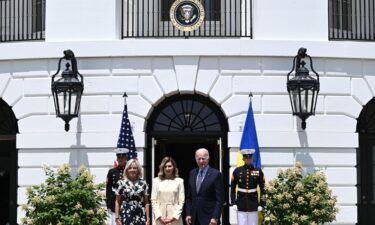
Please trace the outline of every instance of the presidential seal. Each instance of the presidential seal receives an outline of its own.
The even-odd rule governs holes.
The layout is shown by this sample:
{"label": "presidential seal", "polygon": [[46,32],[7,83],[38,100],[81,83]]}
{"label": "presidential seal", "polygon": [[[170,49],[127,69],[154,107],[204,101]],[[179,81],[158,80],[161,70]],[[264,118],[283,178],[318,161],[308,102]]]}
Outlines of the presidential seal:
{"label": "presidential seal", "polygon": [[203,6],[200,2],[199,0],[176,0],[172,5],[170,11],[170,19],[173,25],[178,29],[182,31],[193,31],[199,28],[202,23],[203,23],[205,15],[205,11]]}

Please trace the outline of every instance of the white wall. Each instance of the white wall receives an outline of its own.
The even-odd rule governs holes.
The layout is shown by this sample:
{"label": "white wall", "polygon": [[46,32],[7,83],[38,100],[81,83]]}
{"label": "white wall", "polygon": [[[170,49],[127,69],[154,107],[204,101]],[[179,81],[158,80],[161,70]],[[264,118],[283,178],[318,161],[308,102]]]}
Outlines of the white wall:
{"label": "white wall", "polygon": [[[83,40],[87,41],[98,40],[116,40],[120,39],[121,15],[121,0],[57,0],[46,2],[46,42],[65,41],[79,41]],[[254,39],[259,40],[297,40],[328,41],[328,0],[313,1],[307,0],[253,0],[253,31]]]}
{"label": "white wall", "polygon": [[[286,74],[290,68],[291,57],[225,56],[189,56],[151,57],[122,57],[78,58],[79,71],[85,76],[85,88],[81,108],[81,116],[71,121],[71,129],[67,134],[63,128],[63,121],[54,116],[54,109],[50,91],[50,76],[55,72],[57,59],[16,60],[0,62],[0,96],[12,107],[18,119],[20,134],[17,135],[17,146],[20,150],[19,157],[19,205],[26,202],[24,190],[28,185],[40,183],[44,178],[41,167],[45,163],[54,166],[69,163],[75,168],[84,163],[97,175],[97,182],[104,182],[107,169],[113,165],[114,155],[112,151],[116,145],[123,104],[122,93],[127,90],[130,119],[134,124],[135,140],[142,159],[145,142],[145,120],[152,108],[168,94],[180,92],[196,92],[208,96],[222,107],[229,123],[228,143],[231,150],[231,166],[235,167],[241,134],[241,127],[245,117],[249,100],[247,96],[250,90],[254,95],[253,104],[265,173],[268,180],[273,178],[279,168],[291,167],[297,159],[302,161],[309,171],[315,168],[321,168],[327,173],[329,185],[339,197],[340,212],[337,218],[340,224],[354,224],[356,220],[356,189],[355,148],[359,146],[355,130],[356,120],[364,104],[372,98],[375,88],[373,84],[375,60],[315,58],[315,68],[321,75],[321,92],[319,96],[316,116],[308,118],[306,131],[301,131],[299,120],[292,116],[286,89]],[[232,210],[231,222],[236,222]]]}
{"label": "white wall", "polygon": [[253,22],[254,30],[253,28],[254,39],[261,40],[303,40],[326,41],[328,40],[328,0],[322,0],[315,1],[307,0],[254,0],[254,11]]}
{"label": "white wall", "polygon": [[83,40],[87,41],[98,40],[115,40],[120,38],[120,21],[121,15],[119,10],[120,8],[120,0],[55,0],[51,1],[46,1],[46,42],[65,41],[79,41]]}

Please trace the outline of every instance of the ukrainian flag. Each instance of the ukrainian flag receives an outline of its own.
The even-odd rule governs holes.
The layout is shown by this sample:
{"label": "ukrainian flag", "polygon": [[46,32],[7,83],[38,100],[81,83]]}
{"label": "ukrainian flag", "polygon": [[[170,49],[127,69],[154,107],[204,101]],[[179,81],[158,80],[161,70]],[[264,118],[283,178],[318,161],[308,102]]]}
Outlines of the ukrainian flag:
{"label": "ukrainian flag", "polygon": [[[252,100],[250,100],[248,111],[243,131],[241,140],[240,149],[254,149],[255,151],[254,155],[253,156],[253,166],[260,169],[261,167],[261,160],[258,142],[256,129],[253,110],[252,107]],[[241,166],[245,164],[242,158],[242,155],[239,150],[238,154],[237,165],[237,166]],[[263,216],[261,212],[258,213],[259,220],[258,224],[262,224]],[[258,185],[257,189],[258,193],[258,201],[260,201],[260,189]]]}
{"label": "ukrainian flag", "polygon": [[[250,102],[247,115],[243,132],[240,146],[240,150],[245,149],[254,149],[255,151],[254,155],[253,156],[253,166],[260,169],[261,167],[261,161],[258,142],[256,128],[255,124],[253,111],[252,106],[252,102],[250,99]],[[241,153],[239,151],[239,157],[240,157],[238,161],[239,162],[243,165],[244,162],[243,162]]]}

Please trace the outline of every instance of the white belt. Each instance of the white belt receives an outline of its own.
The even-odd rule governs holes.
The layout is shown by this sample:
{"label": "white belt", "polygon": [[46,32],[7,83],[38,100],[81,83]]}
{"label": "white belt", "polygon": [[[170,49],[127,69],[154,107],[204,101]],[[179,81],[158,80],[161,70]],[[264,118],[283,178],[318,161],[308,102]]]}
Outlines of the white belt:
{"label": "white belt", "polygon": [[248,189],[238,188],[238,190],[239,192],[250,193],[256,192],[257,191],[256,187],[255,189]]}

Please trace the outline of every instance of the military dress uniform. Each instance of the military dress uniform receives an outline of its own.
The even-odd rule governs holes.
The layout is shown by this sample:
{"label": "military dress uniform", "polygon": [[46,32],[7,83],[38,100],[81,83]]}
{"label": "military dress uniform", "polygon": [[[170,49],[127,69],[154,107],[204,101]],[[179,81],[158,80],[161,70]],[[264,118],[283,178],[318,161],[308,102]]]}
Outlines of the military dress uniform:
{"label": "military dress uniform", "polygon": [[[234,170],[231,179],[231,204],[237,206],[237,215],[238,225],[258,225],[258,210],[261,211],[263,206],[264,206],[264,202],[262,198],[264,193],[264,186],[265,182],[264,175],[261,169],[257,169],[251,165],[249,166],[245,164],[244,166],[238,167]],[[261,199],[258,204],[258,198],[257,187],[259,184]],[[236,186],[238,186],[237,191],[237,196],[236,193]]]}
{"label": "military dress uniform", "polygon": [[113,168],[108,171],[106,185],[106,201],[107,209],[110,210],[111,214],[113,214],[112,216],[113,224],[116,224],[114,223],[115,215],[114,217],[115,207],[116,195],[113,189],[117,189],[118,185],[118,181],[123,179],[124,167],[116,167],[114,168]]}
{"label": "military dress uniform", "polygon": [[[117,224],[115,222],[115,209],[116,195],[114,191],[115,190],[117,189],[118,185],[118,181],[123,179],[124,172],[125,166],[114,166],[116,167],[110,169],[107,174],[106,181],[106,205],[108,210],[111,215],[111,224],[113,225]],[[128,154],[128,149],[120,148],[116,148],[115,151],[117,157],[128,157],[127,152]]]}

